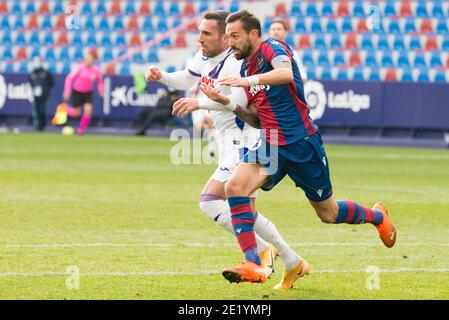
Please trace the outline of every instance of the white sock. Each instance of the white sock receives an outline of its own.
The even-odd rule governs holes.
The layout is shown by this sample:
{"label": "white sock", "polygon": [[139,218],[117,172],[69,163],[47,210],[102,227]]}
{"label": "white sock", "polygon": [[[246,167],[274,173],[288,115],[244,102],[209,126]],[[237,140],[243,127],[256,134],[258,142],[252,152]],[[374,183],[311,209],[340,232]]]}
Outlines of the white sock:
{"label": "white sock", "polygon": [[[200,208],[202,212],[206,214],[210,219],[214,221],[220,225],[225,229],[235,235],[231,220],[231,214],[229,205],[227,201],[223,200],[212,200],[210,201],[203,201],[199,203]],[[255,238],[256,236],[257,248],[259,253],[269,247],[269,244],[256,233]]]}
{"label": "white sock", "polygon": [[255,223],[254,228],[258,235],[278,249],[278,253],[281,260],[284,265],[285,269],[290,270],[297,266],[301,259],[301,257],[294,252],[289,246],[286,241],[282,238],[277,229],[275,225],[268,219],[259,212]]}

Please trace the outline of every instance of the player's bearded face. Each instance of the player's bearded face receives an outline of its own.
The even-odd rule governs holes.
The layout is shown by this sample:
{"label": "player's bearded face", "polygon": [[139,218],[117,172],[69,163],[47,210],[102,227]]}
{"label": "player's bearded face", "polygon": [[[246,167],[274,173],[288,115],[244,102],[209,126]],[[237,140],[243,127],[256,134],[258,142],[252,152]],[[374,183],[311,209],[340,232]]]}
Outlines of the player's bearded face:
{"label": "player's bearded face", "polygon": [[253,47],[251,43],[247,37],[246,41],[242,41],[242,43],[240,44],[235,43],[231,48],[233,49],[234,53],[235,56],[237,60],[245,59],[249,57]]}

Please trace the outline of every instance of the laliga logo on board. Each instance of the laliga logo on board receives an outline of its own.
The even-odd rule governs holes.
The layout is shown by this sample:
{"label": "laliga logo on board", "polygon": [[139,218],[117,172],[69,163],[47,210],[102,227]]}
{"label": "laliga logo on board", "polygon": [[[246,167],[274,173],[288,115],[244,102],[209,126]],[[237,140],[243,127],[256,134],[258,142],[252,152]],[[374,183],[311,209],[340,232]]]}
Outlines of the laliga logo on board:
{"label": "laliga logo on board", "polygon": [[323,84],[316,81],[310,80],[305,82],[304,86],[305,98],[310,111],[309,114],[313,121],[319,119],[323,116],[327,102],[326,92],[325,92]]}
{"label": "laliga logo on board", "polygon": [[2,109],[5,103],[7,95],[7,89],[5,80],[3,76],[1,74],[0,77],[0,109]]}
{"label": "laliga logo on board", "polygon": [[371,106],[371,97],[367,94],[357,94],[352,90],[344,91],[340,93],[336,93],[332,91],[326,92],[324,86],[321,82],[309,80],[304,85],[305,96],[310,112],[310,117],[314,120],[320,119],[324,114],[326,106],[330,109],[348,109],[355,113],[360,111],[369,109]]}
{"label": "laliga logo on board", "polygon": [[6,99],[13,100],[27,100],[32,103],[34,99],[32,92],[31,85],[27,82],[16,85],[11,83],[7,84],[3,75],[0,75],[0,110],[5,106]]}
{"label": "laliga logo on board", "polygon": [[112,99],[111,104],[114,107],[118,107],[119,105],[141,107],[155,106],[160,98],[162,96],[167,92],[162,88],[157,89],[157,92],[152,94],[146,93],[141,95],[137,95],[135,87],[130,87],[130,88],[125,85],[115,88],[111,91],[111,95]]}

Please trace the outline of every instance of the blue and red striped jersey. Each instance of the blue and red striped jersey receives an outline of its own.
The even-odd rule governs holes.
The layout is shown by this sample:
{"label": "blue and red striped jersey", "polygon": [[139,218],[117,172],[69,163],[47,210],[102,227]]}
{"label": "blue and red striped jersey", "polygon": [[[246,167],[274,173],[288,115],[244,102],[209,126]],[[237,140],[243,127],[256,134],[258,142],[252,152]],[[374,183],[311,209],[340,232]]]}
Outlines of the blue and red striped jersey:
{"label": "blue and red striped jersey", "polygon": [[[290,83],[281,85],[254,85],[244,89],[248,97],[248,104],[253,104],[256,106],[261,125],[268,143],[278,145],[286,145],[302,139],[316,132],[317,128],[309,116],[309,109],[306,103],[305,98],[303,85],[298,66],[293,56],[292,49],[284,42],[272,39],[268,39],[263,41],[258,51],[251,57],[243,61],[240,73],[242,77],[265,73],[273,70],[272,64],[288,60],[291,62],[294,78]],[[271,130],[277,130],[277,139],[273,136]]]}

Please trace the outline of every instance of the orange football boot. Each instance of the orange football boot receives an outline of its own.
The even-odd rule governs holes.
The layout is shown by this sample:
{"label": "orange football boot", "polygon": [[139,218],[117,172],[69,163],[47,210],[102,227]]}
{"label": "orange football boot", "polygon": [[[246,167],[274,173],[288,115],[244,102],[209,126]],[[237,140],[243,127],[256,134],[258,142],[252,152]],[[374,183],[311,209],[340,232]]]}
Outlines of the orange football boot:
{"label": "orange football boot", "polygon": [[278,251],[274,246],[270,244],[266,250],[260,252],[259,254],[261,261],[262,267],[264,268],[265,272],[267,278],[270,278],[271,275],[274,271],[274,262],[278,255]]}
{"label": "orange football boot", "polygon": [[385,246],[389,248],[393,247],[396,241],[397,233],[395,228],[388,214],[388,211],[385,205],[381,203],[376,203],[373,208],[382,211],[383,216],[383,220],[381,224],[377,225],[376,226],[377,229],[380,237]]}
{"label": "orange football boot", "polygon": [[261,283],[265,282],[267,278],[264,268],[260,265],[256,265],[258,264],[246,260],[241,262],[240,262],[238,266],[234,268],[227,268],[223,270],[222,274],[228,281],[238,283],[242,282]]}
{"label": "orange football boot", "polygon": [[66,123],[67,121],[67,113],[68,105],[65,103],[61,103],[57,106],[56,111],[54,116],[51,120],[52,125],[61,125]]}
{"label": "orange football boot", "polygon": [[293,288],[293,284],[300,278],[304,277],[308,275],[310,271],[310,267],[307,261],[303,259],[302,258],[298,265],[294,268],[290,270],[284,270],[281,282],[274,287],[274,289],[278,290],[283,289],[289,289]]}

